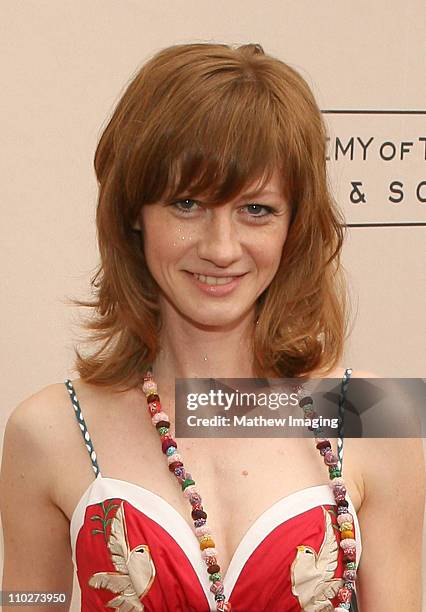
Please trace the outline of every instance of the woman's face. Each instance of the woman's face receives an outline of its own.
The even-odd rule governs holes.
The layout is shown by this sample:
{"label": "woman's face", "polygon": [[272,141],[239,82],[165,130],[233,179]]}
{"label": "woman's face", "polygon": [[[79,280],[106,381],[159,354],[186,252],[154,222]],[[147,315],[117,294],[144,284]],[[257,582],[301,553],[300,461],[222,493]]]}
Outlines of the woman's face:
{"label": "woman's face", "polygon": [[144,236],[145,257],[151,273],[161,290],[160,305],[163,317],[170,306],[183,316],[198,325],[220,327],[231,325],[254,311],[256,300],[272,281],[278,268],[290,221],[290,207],[281,191],[278,177],[276,172],[260,193],[254,193],[256,183],[249,186],[245,194],[223,204],[211,206],[200,196],[196,200],[182,199],[171,204],[161,202],[143,206],[141,214],[141,226]]}

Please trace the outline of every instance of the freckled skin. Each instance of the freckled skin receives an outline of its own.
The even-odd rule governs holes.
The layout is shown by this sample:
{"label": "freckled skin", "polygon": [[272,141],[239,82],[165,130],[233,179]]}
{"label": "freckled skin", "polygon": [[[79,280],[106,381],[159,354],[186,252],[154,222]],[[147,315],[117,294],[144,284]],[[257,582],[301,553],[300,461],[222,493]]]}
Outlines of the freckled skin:
{"label": "freckled skin", "polygon": [[[160,306],[165,316],[173,310],[197,324],[207,326],[225,326],[253,315],[256,300],[272,281],[278,268],[290,221],[290,208],[281,190],[276,172],[261,192],[250,198],[238,197],[234,200],[215,207],[204,203],[201,195],[182,211],[181,205],[160,202],[144,206],[141,213],[141,223],[144,234],[145,255],[150,271],[161,289]],[[213,297],[199,290],[187,272],[211,274],[245,274],[236,288],[227,296]],[[267,207],[273,208],[273,214],[267,214]],[[248,190],[253,191],[257,185],[253,184]]]}

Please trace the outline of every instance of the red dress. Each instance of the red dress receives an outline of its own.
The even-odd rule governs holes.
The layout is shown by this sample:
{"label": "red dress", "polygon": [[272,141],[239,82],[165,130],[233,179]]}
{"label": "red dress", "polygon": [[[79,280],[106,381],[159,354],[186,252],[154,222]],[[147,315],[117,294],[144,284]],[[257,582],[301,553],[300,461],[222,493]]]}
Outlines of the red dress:
{"label": "red dress", "polygon": [[[216,609],[205,563],[201,556],[198,539],[190,526],[172,506],[158,495],[136,484],[102,476],[97,465],[96,456],[71,381],[65,381],[97,476],[82,496],[72,516],[70,530],[73,557],[81,592],[81,610],[91,612],[115,609],[121,612],[144,610],[148,612],[208,612]],[[343,552],[339,545],[339,531],[336,519],[336,507],[331,487],[325,484],[301,490],[277,501],[252,524],[235,551],[223,580],[225,593],[232,604],[233,612],[328,612],[337,607],[336,594],[343,581]],[[357,545],[357,565],[362,554],[358,519],[348,494],[349,511],[354,517],[354,528]]]}

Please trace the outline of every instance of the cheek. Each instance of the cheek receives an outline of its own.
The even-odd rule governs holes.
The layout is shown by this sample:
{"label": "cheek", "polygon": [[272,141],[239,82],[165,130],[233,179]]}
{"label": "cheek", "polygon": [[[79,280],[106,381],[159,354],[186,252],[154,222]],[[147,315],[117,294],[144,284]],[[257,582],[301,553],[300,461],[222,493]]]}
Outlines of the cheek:
{"label": "cheek", "polygon": [[160,231],[161,227],[161,220],[156,210],[156,205],[149,205],[142,210],[141,219],[141,228],[143,235],[143,241],[145,258],[149,269],[155,278],[157,277],[156,271],[162,258],[162,254],[164,251],[164,234]]}
{"label": "cheek", "polygon": [[170,220],[159,214],[150,214],[152,211],[146,211],[146,214],[142,217],[144,237],[144,248],[145,256],[149,269],[154,272],[158,271],[169,263],[176,261],[184,254],[191,242],[189,239],[188,232],[183,231],[182,228],[171,223]]}
{"label": "cheek", "polygon": [[150,269],[156,266],[154,265],[159,262],[161,253],[163,248],[161,242],[158,237],[159,236],[157,231],[155,231],[155,227],[151,225],[148,227],[144,228],[144,250],[145,258]]}
{"label": "cheek", "polygon": [[252,252],[252,256],[256,259],[257,264],[260,269],[264,271],[265,275],[275,274],[280,262],[287,234],[287,229],[280,231],[278,230],[272,233],[269,232],[256,242],[256,246]]}

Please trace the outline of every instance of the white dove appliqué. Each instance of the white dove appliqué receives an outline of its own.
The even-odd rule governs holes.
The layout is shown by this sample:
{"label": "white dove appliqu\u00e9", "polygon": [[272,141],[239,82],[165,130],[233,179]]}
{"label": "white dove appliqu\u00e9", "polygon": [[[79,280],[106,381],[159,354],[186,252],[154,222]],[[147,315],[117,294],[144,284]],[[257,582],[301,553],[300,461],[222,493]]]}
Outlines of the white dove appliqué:
{"label": "white dove appliqu\u00e9", "polygon": [[329,512],[322,506],[325,523],[325,536],[318,554],[311,546],[302,545],[298,546],[296,556],[291,567],[292,593],[297,597],[303,612],[331,612],[335,609],[330,600],[335,597],[339,589],[344,583],[343,579],[333,577],[338,563],[339,544],[336,539],[333,526]]}
{"label": "white dove appliqu\u00e9", "polygon": [[148,546],[143,544],[138,545],[130,550],[128,539],[124,509],[124,502],[121,503],[111,523],[111,531],[107,546],[111,553],[112,562],[117,572],[97,572],[89,579],[88,584],[93,587],[107,589],[118,595],[109,601],[106,605],[120,612],[127,612],[144,611],[144,606],[140,600],[149,590],[154,580],[156,572]]}

